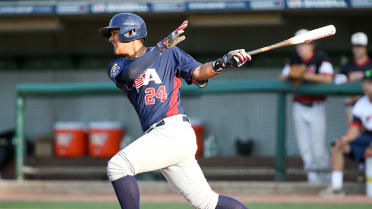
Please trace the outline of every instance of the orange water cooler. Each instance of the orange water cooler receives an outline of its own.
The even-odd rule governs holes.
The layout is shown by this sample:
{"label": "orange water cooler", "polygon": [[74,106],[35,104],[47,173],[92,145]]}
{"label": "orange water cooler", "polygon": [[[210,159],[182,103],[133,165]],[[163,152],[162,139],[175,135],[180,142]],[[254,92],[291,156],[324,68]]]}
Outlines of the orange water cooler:
{"label": "orange water cooler", "polygon": [[122,139],[124,135],[124,131],[121,122],[109,121],[104,121],[100,122],[93,122],[89,123],[88,130],[88,145],[89,155],[93,157],[111,157],[115,155],[120,149],[120,144]]}
{"label": "orange water cooler", "polygon": [[196,136],[196,137],[198,148],[195,156],[198,157],[203,156],[203,138],[205,127],[200,121],[192,121],[192,128],[194,129]]}
{"label": "orange water cooler", "polygon": [[75,157],[82,156],[86,154],[86,135],[84,129],[84,124],[80,122],[56,122],[54,129],[54,139],[55,143],[54,144],[55,152],[56,156],[61,157]]}

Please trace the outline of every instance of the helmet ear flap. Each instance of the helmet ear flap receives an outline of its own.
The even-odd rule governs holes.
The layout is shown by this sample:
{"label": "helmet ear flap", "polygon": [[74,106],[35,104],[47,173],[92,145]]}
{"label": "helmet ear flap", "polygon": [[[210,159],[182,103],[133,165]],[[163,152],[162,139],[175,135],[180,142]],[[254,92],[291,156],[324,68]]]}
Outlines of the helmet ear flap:
{"label": "helmet ear flap", "polygon": [[123,40],[125,43],[125,39],[126,40],[136,36],[137,35],[136,30],[137,29],[133,29],[129,30],[130,31],[123,33],[125,32],[120,32],[120,34],[123,38],[122,42]]}
{"label": "helmet ear flap", "polygon": [[130,30],[127,34],[126,32],[125,36],[128,37],[136,36],[136,29],[134,29]]}

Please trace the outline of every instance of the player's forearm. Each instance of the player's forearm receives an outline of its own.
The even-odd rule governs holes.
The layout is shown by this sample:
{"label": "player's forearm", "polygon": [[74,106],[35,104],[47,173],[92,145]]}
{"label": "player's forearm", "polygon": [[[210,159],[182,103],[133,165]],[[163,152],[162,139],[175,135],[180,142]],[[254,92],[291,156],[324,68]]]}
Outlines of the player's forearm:
{"label": "player's forearm", "polygon": [[212,62],[208,62],[208,63],[203,64],[199,66],[199,67],[194,70],[193,74],[193,78],[199,81],[205,81],[217,75],[218,73],[213,70],[212,66]]}
{"label": "player's forearm", "polygon": [[205,81],[215,76],[225,68],[228,67],[239,67],[243,66],[246,62],[250,61],[251,59],[250,55],[247,54],[244,49],[237,49],[239,50],[234,50],[227,53],[218,59],[212,62],[209,62],[202,65],[193,72],[193,78],[199,81]]}
{"label": "player's forearm", "polygon": [[333,79],[334,78],[330,75],[313,74],[311,73],[305,73],[304,78],[304,80],[311,82],[322,83],[331,83]]}

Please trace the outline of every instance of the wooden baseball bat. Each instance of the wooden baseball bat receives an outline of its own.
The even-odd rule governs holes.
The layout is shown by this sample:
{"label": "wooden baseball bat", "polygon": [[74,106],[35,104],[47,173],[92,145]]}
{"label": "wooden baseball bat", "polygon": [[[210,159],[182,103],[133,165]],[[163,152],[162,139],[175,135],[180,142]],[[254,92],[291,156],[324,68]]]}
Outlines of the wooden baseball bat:
{"label": "wooden baseball bat", "polygon": [[334,35],[336,33],[336,29],[334,25],[329,25],[316,29],[312,30],[302,34],[295,36],[291,38],[275,44],[258,49],[247,52],[247,54],[252,55],[258,54],[264,52],[277,48],[285,46],[288,46],[303,43],[308,43],[312,41],[330,36]]}

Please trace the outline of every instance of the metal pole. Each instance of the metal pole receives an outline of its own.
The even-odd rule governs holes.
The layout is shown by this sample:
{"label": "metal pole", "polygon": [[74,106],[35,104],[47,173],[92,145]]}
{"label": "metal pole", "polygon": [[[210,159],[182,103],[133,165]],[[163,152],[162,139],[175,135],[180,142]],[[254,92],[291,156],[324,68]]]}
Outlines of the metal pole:
{"label": "metal pole", "polygon": [[15,154],[16,164],[15,169],[16,167],[16,179],[20,181],[22,181],[24,177],[23,173],[24,157],[24,151],[25,153],[24,146],[24,98],[21,96],[17,95],[16,104],[16,124],[17,122],[16,129],[16,150]]}
{"label": "metal pole", "polygon": [[277,128],[276,149],[275,176],[275,180],[278,181],[287,181],[286,168],[285,162],[286,158],[286,94],[284,93],[280,93],[279,95],[278,93],[277,115]]}

